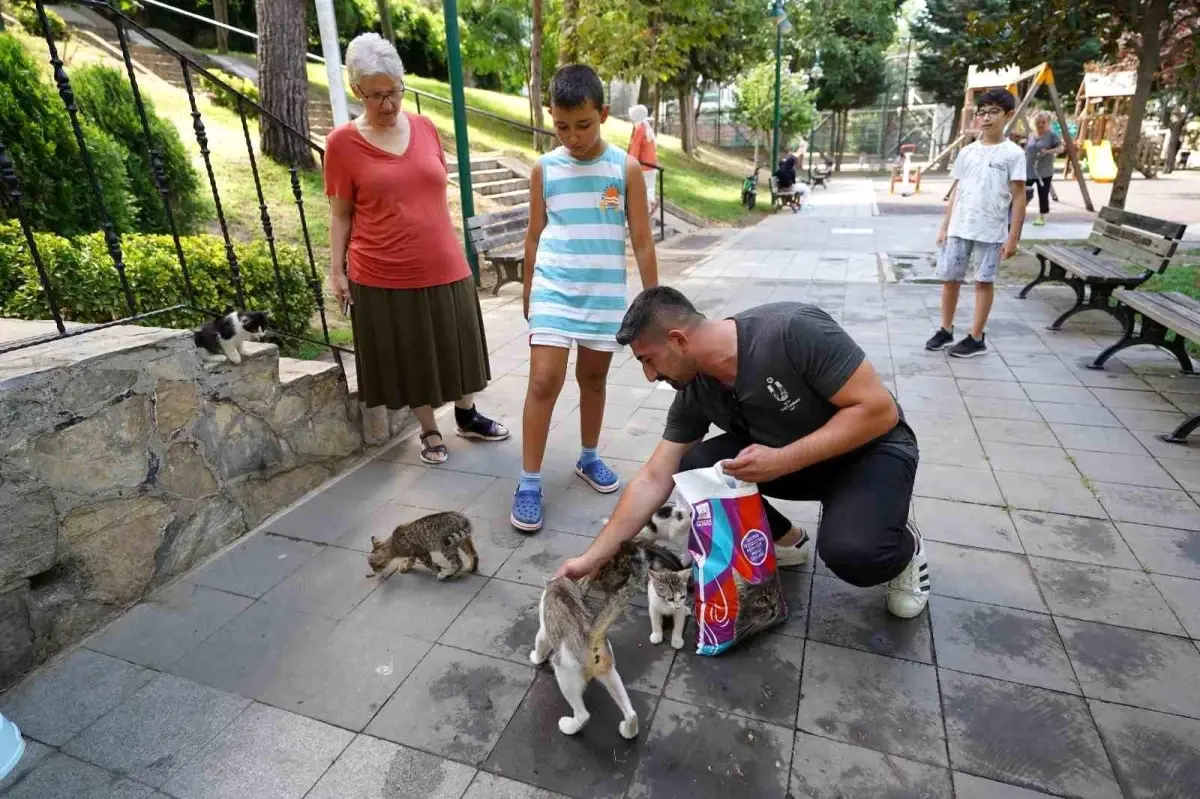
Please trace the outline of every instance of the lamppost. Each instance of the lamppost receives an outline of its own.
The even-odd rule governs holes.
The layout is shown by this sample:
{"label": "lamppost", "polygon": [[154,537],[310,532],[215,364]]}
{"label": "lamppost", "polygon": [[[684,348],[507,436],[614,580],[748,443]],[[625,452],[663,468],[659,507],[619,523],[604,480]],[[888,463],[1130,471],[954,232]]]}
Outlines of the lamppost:
{"label": "lamppost", "polygon": [[[815,131],[817,127],[817,116],[815,107],[814,105],[812,122],[810,125],[810,132],[808,144],[808,164],[809,182],[811,183],[813,179],[813,148],[815,136]],[[808,72],[808,87],[810,90],[823,75],[823,70],[820,64],[820,53],[818,49],[813,63]]]}
{"label": "lamppost", "polygon": [[782,68],[782,35],[790,32],[793,28],[782,6],[784,0],[775,0],[769,15],[776,27],[774,102],[771,169],[773,170],[779,158],[781,123],[781,90]]}

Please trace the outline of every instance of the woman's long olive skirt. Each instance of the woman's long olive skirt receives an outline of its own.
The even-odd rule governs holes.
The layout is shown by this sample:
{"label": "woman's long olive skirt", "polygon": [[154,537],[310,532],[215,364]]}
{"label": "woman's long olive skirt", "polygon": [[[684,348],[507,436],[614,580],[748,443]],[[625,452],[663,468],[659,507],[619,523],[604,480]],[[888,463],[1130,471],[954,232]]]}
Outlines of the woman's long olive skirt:
{"label": "woman's long olive skirt", "polygon": [[367,407],[385,406],[392,409],[430,405],[434,408],[485,388],[490,378],[482,318],[473,278],[469,277],[453,283],[426,288],[408,289],[375,288],[352,283],[354,344],[360,399]]}

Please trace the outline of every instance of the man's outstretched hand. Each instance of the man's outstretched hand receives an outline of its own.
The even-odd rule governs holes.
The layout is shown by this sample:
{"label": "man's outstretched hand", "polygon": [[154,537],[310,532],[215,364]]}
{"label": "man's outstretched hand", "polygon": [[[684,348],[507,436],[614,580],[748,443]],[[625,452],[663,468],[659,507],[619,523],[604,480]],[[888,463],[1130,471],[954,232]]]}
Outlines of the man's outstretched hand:
{"label": "man's outstretched hand", "polygon": [[566,560],[555,573],[554,578],[566,577],[573,580],[579,580],[592,574],[599,568],[600,564],[589,553]]}
{"label": "man's outstretched hand", "polygon": [[790,471],[785,463],[782,450],[757,444],[753,444],[741,450],[735,458],[721,462],[722,469],[727,474],[745,482],[760,483],[777,479]]}

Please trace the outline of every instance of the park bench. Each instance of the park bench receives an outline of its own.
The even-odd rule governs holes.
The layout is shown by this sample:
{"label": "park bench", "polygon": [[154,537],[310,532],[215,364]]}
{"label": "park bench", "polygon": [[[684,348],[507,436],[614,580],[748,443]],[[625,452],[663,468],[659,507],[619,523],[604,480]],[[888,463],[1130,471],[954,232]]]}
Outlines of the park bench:
{"label": "park bench", "polygon": [[[1103,369],[1105,362],[1118,352],[1132,346],[1151,345],[1163,348],[1175,355],[1184,374],[1194,375],[1192,363],[1186,349],[1186,342],[1200,343],[1200,301],[1178,292],[1146,292],[1117,289],[1113,295],[1124,315],[1125,329],[1121,339],[1100,353],[1089,368]],[[1173,443],[1183,443],[1200,424],[1200,413],[1181,424],[1173,433],[1160,435],[1160,439]],[[1141,322],[1139,330],[1135,322],[1139,317]],[[1168,342],[1167,333],[1174,333],[1173,337]]]}
{"label": "park bench", "polygon": [[[1132,213],[1109,206],[1102,209],[1084,247],[1048,244],[1034,246],[1033,251],[1040,264],[1039,274],[1017,294],[1023,300],[1036,285],[1048,282],[1061,282],[1071,287],[1076,293],[1076,303],[1049,326],[1049,330],[1059,330],[1066,320],[1078,313],[1089,310],[1102,310],[1125,324],[1127,311],[1112,303],[1113,292],[1121,288],[1133,290],[1167,268],[1186,229],[1186,225]],[[1131,274],[1126,264],[1142,268],[1139,274]]]}
{"label": "park bench", "polygon": [[491,214],[470,217],[467,221],[467,231],[474,250],[481,258],[493,266],[497,280],[492,292],[493,296],[497,295],[502,285],[523,280],[524,257],[524,241],[529,221],[529,206],[523,206]]}
{"label": "park bench", "polygon": [[826,165],[822,164],[817,166],[810,174],[810,181],[813,188],[819,187],[828,188],[827,184],[831,174],[831,169]]}
{"label": "park bench", "polygon": [[770,181],[770,187],[772,207],[787,207],[794,212],[799,210],[802,200],[802,196],[795,186],[781,189],[778,184],[778,178],[772,174]]}

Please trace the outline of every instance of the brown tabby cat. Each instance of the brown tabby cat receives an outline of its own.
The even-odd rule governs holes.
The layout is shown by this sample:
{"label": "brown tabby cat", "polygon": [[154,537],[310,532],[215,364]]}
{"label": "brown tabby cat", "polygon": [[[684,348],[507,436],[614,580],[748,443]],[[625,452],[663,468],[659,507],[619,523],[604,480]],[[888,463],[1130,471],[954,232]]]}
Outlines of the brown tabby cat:
{"label": "brown tabby cat", "polygon": [[[392,560],[401,559],[396,571],[408,572],[417,561],[436,574],[440,581],[463,573],[464,567],[460,551],[468,557],[470,573],[477,572],[478,556],[471,537],[471,521],[459,512],[440,512],[427,515],[408,523],[397,526],[389,538],[382,542],[371,536],[372,551],[367,555],[372,577],[383,571]],[[435,552],[446,561],[446,567],[436,564],[432,556]]]}

